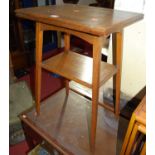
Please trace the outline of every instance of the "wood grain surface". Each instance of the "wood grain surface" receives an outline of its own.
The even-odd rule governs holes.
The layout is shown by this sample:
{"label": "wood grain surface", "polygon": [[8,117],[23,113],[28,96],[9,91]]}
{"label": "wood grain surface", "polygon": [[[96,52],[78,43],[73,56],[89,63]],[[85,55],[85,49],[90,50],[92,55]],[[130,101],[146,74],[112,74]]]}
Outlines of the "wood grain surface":
{"label": "wood grain surface", "polygon": [[[89,57],[85,56],[79,54],[74,52],[68,51],[69,52],[64,52],[57,55],[44,61],[43,60],[42,67],[47,70],[58,74],[71,80],[73,80],[86,86],[90,88],[92,88],[92,73],[93,59]],[[100,85],[101,85],[107,81],[109,79],[116,73],[117,69],[116,67],[110,64],[103,62],[101,62]]]}
{"label": "wood grain surface", "polygon": [[125,27],[133,23],[142,19],[143,18],[143,14],[127,12],[125,11],[121,11],[110,9],[103,8],[99,8],[81,5],[67,4],[63,5],[57,5],[45,6],[29,8],[19,9],[16,10],[16,14],[19,18],[20,17],[40,22],[54,25],[67,28],[74,30],[92,34],[97,35],[106,35],[115,32],[119,31]]}
{"label": "wood grain surface", "polygon": [[71,91],[70,92],[67,99],[65,89],[62,90],[50,97],[41,104],[40,114],[38,117],[35,113],[35,108],[21,115],[20,117],[23,121],[48,142],[54,147],[62,153],[66,155],[72,155],[70,154],[79,155],[101,155],[105,154],[114,155],[116,150],[117,132],[118,131],[108,132],[112,129],[106,124],[105,118],[104,109],[99,107],[98,110],[98,123],[96,133],[96,147],[95,152],[91,152],[90,145],[89,137],[91,118],[91,102],[85,98]]}

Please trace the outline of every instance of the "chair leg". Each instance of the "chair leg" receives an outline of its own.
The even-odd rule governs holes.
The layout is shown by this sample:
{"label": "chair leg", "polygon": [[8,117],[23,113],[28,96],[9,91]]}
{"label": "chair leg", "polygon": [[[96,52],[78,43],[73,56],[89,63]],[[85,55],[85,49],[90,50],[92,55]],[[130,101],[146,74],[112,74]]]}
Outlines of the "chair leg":
{"label": "chair leg", "polygon": [[146,141],[145,144],[144,144],[141,152],[140,155],[145,155],[146,153]]}
{"label": "chair leg", "polygon": [[131,153],[131,152],[135,139],[136,136],[138,131],[138,127],[137,123],[135,123],[131,136],[129,142],[125,155],[130,155]]}

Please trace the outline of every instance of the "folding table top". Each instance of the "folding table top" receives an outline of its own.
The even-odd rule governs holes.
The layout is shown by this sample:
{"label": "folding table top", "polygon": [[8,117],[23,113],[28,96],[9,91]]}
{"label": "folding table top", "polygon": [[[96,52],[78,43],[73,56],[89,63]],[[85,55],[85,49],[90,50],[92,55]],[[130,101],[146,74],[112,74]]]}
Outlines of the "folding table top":
{"label": "folding table top", "polygon": [[35,21],[53,25],[70,29],[87,33],[100,36],[105,35],[122,30],[123,28],[136,22],[142,19],[143,19],[143,14],[129,12],[103,8],[86,6],[82,5],[67,4],[63,5],[59,5],[43,6],[39,7],[27,8],[19,9],[15,11],[17,16],[22,18],[29,19]]}

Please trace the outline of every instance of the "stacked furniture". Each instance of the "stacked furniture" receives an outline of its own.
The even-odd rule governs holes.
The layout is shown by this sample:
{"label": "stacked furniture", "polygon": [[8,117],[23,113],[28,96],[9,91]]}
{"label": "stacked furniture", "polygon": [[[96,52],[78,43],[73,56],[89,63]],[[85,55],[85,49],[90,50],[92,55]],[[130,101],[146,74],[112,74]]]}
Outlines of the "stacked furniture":
{"label": "stacked furniture", "polygon": [[[65,154],[78,154],[83,150],[81,144],[85,142],[84,154],[88,154],[93,151],[97,154],[102,154],[102,146],[99,144],[102,143],[102,132],[104,136],[102,125],[102,116],[101,107],[104,107],[114,112],[119,117],[120,90],[121,86],[122,49],[123,33],[123,28],[144,18],[142,14],[120,11],[109,9],[84,6],[69,4],[61,5],[30,8],[16,10],[16,15],[19,17],[36,21],[36,86],[35,93],[36,108],[29,112],[25,113],[20,117],[25,124],[26,124],[36,132],[48,142],[62,153]],[[41,68],[60,75],[64,77],[65,85],[65,90],[62,90],[52,96],[49,103],[40,105],[41,74]],[[48,30],[64,32],[64,52],[57,55],[42,62],[42,53],[43,35],[44,31],[50,31]],[[114,75],[115,102],[113,107],[106,103],[98,103],[99,93],[99,87],[102,85]],[[93,47],[93,57],[91,58],[76,53],[70,50],[70,36],[73,35],[89,42]],[[109,64],[101,61],[101,50],[105,43],[106,37],[111,33],[113,37],[113,43],[115,58],[115,64]],[[91,91],[91,101],[78,95],[82,93],[77,90],[71,91],[69,84],[70,79],[90,89]],[[87,111],[87,118],[85,112]],[[96,149],[95,146],[95,140],[96,142]]]}

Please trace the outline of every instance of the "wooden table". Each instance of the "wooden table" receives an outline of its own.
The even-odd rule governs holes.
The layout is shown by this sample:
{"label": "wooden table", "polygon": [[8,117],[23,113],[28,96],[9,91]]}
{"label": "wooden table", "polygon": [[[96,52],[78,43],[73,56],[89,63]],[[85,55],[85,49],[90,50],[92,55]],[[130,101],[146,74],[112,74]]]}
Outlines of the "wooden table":
{"label": "wooden table", "polygon": [[[141,102],[133,113],[130,121],[129,124],[126,134],[124,141],[122,146],[121,155],[130,155],[131,153],[135,138],[136,135],[138,131],[144,134],[146,134],[146,95],[142,100]],[[142,151],[141,155],[144,155],[146,152],[146,144],[144,144],[144,149],[142,149]]]}
{"label": "wooden table", "polygon": [[107,127],[107,120],[105,120],[105,110],[101,107],[98,108],[98,121],[96,135],[96,147],[93,153],[90,147],[89,135],[91,124],[91,101],[76,93],[70,90],[70,94],[66,97],[65,89],[58,92],[41,103],[40,115],[38,117],[36,114],[35,108],[29,111],[23,113],[20,117],[24,125],[25,132],[27,137],[29,137],[29,143],[32,149],[35,146],[34,142],[38,136],[34,136],[34,131],[44,140],[50,144],[54,148],[59,152],[66,155],[102,155],[103,153],[113,155],[116,153],[117,134],[117,130],[113,131],[114,129]]}
{"label": "wooden table", "polygon": [[[36,92],[35,96],[36,100],[36,108],[38,115],[40,112],[40,103],[41,71],[41,67],[51,72],[54,72],[66,78],[66,95],[70,94],[69,93],[69,80],[72,80],[92,89],[92,111],[90,135],[90,140],[91,148],[94,148],[96,133],[97,120],[98,110],[98,103],[99,87],[115,74],[117,69],[117,73],[114,78],[115,87],[114,88],[116,93],[115,96],[116,100],[115,101],[113,110],[117,116],[119,115],[120,93],[121,82],[122,50],[123,33],[122,32],[123,28],[136,22],[144,18],[142,14],[120,11],[109,9],[84,6],[78,5],[68,4],[66,5],[60,5],[39,7],[22,9],[16,10],[16,15],[19,17],[36,21],[36,87]],[[55,57],[53,57],[46,61],[42,62],[42,54],[43,32],[47,30],[54,30],[64,32],[65,51]],[[83,39],[93,45],[93,58],[88,58],[88,57],[79,55],[70,51],[70,35],[74,35]],[[115,56],[115,65],[101,62],[101,49],[105,42],[106,38],[109,34],[113,34],[113,44]]]}

